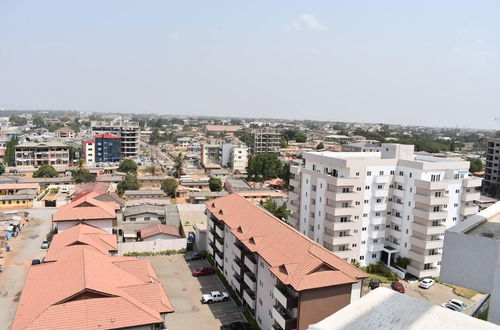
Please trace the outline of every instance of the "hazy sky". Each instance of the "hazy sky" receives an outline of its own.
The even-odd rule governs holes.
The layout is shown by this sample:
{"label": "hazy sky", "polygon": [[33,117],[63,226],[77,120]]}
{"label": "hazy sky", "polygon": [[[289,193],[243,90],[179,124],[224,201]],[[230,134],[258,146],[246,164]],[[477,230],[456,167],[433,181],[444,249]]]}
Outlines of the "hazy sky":
{"label": "hazy sky", "polygon": [[0,109],[68,109],[91,111],[209,115],[378,122],[486,128],[500,128],[500,123],[492,120],[500,115],[500,1],[201,1],[47,0],[0,0]]}

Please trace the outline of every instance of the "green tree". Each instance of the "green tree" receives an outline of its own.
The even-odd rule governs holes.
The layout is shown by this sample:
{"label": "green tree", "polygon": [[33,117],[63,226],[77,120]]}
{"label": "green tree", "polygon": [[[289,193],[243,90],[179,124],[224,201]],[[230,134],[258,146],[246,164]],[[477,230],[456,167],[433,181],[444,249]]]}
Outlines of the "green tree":
{"label": "green tree", "polygon": [[160,168],[155,164],[151,164],[147,166],[146,166],[144,170],[148,173],[153,176],[156,175],[157,171],[159,171]]}
{"label": "green tree", "polygon": [[175,198],[175,194],[178,186],[177,180],[173,178],[168,178],[161,183],[161,189],[170,197]]}
{"label": "green tree", "polygon": [[184,161],[184,157],[182,153],[179,153],[176,157],[174,161],[173,169],[172,170],[172,174],[175,178],[179,178],[184,174],[183,169]]}
{"label": "green tree", "polygon": [[17,126],[22,126],[27,124],[27,120],[26,118],[14,115],[11,115],[9,119],[9,121],[12,125]]}
{"label": "green tree", "polygon": [[138,190],[140,187],[136,174],[132,172],[130,172],[126,174],[126,175],[118,185],[117,187],[119,196],[122,196],[125,190]]}
{"label": "green tree", "polygon": [[33,124],[38,128],[41,128],[45,126],[45,124],[44,120],[42,116],[36,115],[38,116],[34,116],[33,120]]}
{"label": "green tree", "polygon": [[272,199],[269,199],[262,203],[261,201],[261,205],[268,211],[276,217],[282,220],[286,220],[291,213],[291,211],[286,208],[286,203],[284,203],[280,206],[278,206],[277,202]]}
{"label": "green tree", "polygon": [[34,171],[32,175],[32,177],[37,178],[51,178],[56,177],[58,176],[58,172],[56,170],[53,166],[44,164],[39,167],[38,170]]}
{"label": "green tree", "polygon": [[321,150],[325,148],[323,142],[321,142],[316,146],[316,150]]}
{"label": "green tree", "polygon": [[5,167],[4,163],[0,163],[0,175],[3,175],[5,172]]}
{"label": "green tree", "polygon": [[250,158],[247,167],[248,179],[252,181],[262,181],[280,177],[282,173],[282,163],[275,154],[271,153],[260,153]]}
{"label": "green tree", "polygon": [[119,166],[118,171],[126,173],[137,173],[138,166],[137,165],[132,159],[126,159],[122,161]]}
{"label": "green tree", "polygon": [[483,170],[483,164],[480,158],[468,158],[468,160],[470,163],[470,167],[469,171],[473,173],[475,172],[479,172]]}
{"label": "green tree", "polygon": [[291,175],[290,170],[290,164],[289,162],[285,162],[282,164],[282,168],[280,177],[288,186],[290,179]]}
{"label": "green tree", "polygon": [[150,144],[157,145],[160,141],[161,143],[161,137],[158,128],[154,128],[152,134],[150,135],[149,142]]}
{"label": "green tree", "polygon": [[19,141],[17,137],[12,137],[8,143],[7,141],[5,154],[4,157],[4,161],[8,166],[12,166],[15,165],[15,148],[19,142]]}
{"label": "green tree", "polygon": [[210,191],[214,191],[219,192],[217,191],[222,191],[222,183],[221,179],[217,178],[210,178],[209,181],[209,187]]}
{"label": "green tree", "polygon": [[84,183],[91,182],[95,181],[95,175],[94,175],[87,170],[82,167],[77,168],[79,169],[71,171],[73,180],[77,183]]}

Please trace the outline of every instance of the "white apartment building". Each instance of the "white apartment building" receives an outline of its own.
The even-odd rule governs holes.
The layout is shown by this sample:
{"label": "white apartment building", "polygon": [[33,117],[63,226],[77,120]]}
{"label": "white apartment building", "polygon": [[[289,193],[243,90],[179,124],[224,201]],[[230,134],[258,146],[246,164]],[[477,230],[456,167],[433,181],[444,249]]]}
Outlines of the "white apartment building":
{"label": "white apartment building", "polygon": [[248,148],[245,144],[242,144],[238,145],[233,145],[230,151],[229,159],[229,163],[228,167],[229,167],[235,170],[239,170],[241,171],[246,170],[248,163]]}
{"label": "white apartment building", "polygon": [[311,324],[318,322],[333,312],[337,311],[360,298],[363,279],[368,276],[357,268],[344,261],[261,208],[236,193],[206,202],[207,210],[208,237],[206,250],[214,258],[216,265],[239,296],[243,305],[250,309],[262,330],[278,330],[305,329]]}
{"label": "white apartment building", "polygon": [[118,123],[120,122],[110,124],[94,122],[92,122],[91,131],[92,135],[107,134],[117,135],[121,136],[121,150],[122,158],[137,158],[139,154],[140,144],[140,128],[137,124],[127,123]]}
{"label": "white apartment building", "polygon": [[469,176],[469,161],[414,155],[414,145],[383,144],[381,152],[313,152],[304,154],[304,167],[292,167],[290,184],[293,188],[289,195],[288,207],[294,213],[288,220],[292,226],[347,261],[358,261],[364,265],[381,261],[390,265],[400,256],[411,260],[405,271],[417,277],[439,276],[443,242],[444,230],[477,213],[479,207],[473,202],[481,197],[475,188],[481,185],[481,179]]}

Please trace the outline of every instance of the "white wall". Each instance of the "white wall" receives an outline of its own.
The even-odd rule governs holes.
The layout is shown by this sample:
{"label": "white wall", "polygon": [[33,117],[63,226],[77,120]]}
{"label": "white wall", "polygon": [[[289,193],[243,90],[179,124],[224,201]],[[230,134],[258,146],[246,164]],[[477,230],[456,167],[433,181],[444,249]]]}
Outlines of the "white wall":
{"label": "white wall", "polygon": [[92,226],[106,230],[109,234],[112,234],[113,222],[112,220],[97,220],[81,221],[76,220],[72,221],[67,221],[53,222],[57,225],[58,232],[61,232],[80,223],[86,223]]}
{"label": "white wall", "polygon": [[275,301],[273,291],[276,284],[276,280],[273,274],[269,270],[270,265],[268,264],[259,256],[257,259],[257,271],[256,278],[257,282],[256,303],[256,319],[261,329],[271,329],[274,322],[271,312]]}
{"label": "white wall", "polygon": [[187,238],[177,238],[175,239],[157,239],[149,241],[133,242],[122,242],[118,243],[118,255],[122,255],[128,252],[157,252],[169,250],[176,250],[185,249],[187,245]]}
{"label": "white wall", "polygon": [[159,239],[161,240],[165,240],[178,239],[178,237],[173,236],[165,234],[159,234],[143,239],[143,241],[154,241]]}

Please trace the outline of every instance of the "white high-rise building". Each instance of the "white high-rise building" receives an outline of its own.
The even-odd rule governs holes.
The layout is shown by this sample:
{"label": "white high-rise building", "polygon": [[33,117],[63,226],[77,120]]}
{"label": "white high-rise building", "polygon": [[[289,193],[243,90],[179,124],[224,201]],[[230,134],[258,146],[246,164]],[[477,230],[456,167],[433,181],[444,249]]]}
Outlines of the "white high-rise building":
{"label": "white high-rise building", "polygon": [[292,177],[289,184],[294,188],[290,191],[288,207],[294,212],[288,221],[296,229],[348,261],[357,261],[364,265],[381,261],[387,264],[396,261],[397,256],[408,258],[407,272],[419,278],[439,275],[444,231],[469,216],[477,213],[479,207],[474,203],[481,195],[474,189],[482,184],[480,179],[469,176],[469,161],[415,155],[413,145],[383,144],[381,152],[313,152],[304,154],[304,167],[291,167]]}

